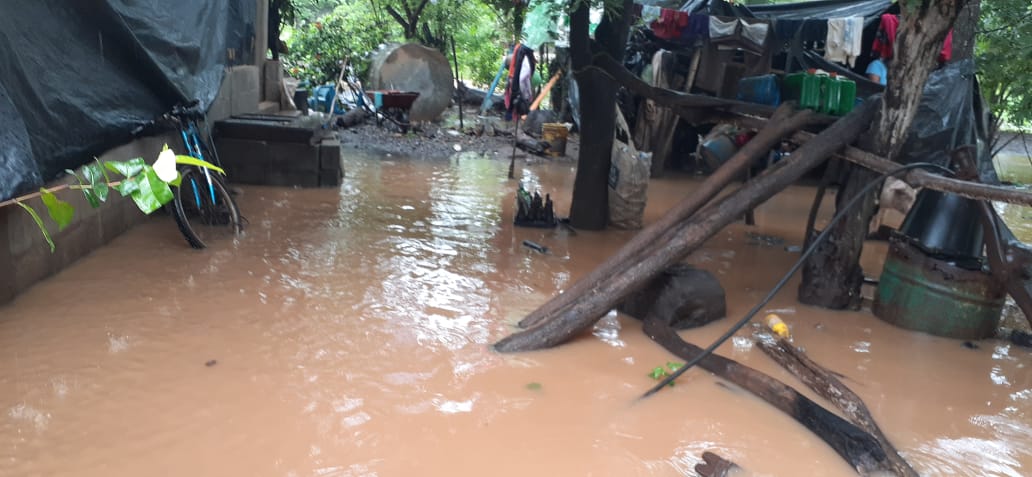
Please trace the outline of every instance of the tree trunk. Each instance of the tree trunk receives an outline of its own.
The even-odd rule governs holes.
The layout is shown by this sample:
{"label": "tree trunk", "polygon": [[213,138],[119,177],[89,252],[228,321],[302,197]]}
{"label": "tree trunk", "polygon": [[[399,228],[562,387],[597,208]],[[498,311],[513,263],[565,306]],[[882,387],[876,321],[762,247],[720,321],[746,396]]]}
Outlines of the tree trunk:
{"label": "tree trunk", "polygon": [[[896,161],[907,137],[930,71],[935,67],[945,38],[967,0],[901,0],[902,16],[889,69],[887,85],[878,120],[871,130],[872,134],[862,142],[863,148]],[[827,240],[804,265],[798,300],[804,303],[833,309],[854,308],[859,306],[863,272],[858,262],[870,221],[875,209],[874,204],[879,191],[873,188],[867,195],[860,206],[849,213],[831,232]],[[851,164],[845,183],[840,189],[836,202],[839,207],[878,175]]]}
{"label": "tree trunk", "polygon": [[961,9],[956,21],[953,33],[953,42],[951,62],[974,58],[974,52],[976,40],[976,33],[979,28],[980,22],[980,14],[981,0],[968,0],[967,5]]}
{"label": "tree trunk", "polygon": [[[615,121],[617,85],[609,78],[587,68],[592,61],[592,50],[588,34],[589,22],[589,2],[581,2],[571,16],[571,56],[581,100],[581,145],[570,210],[571,226],[588,230],[599,230],[605,228],[608,218],[608,182]],[[630,22],[631,0],[625,0],[619,19],[605,15],[595,31],[597,49],[622,62]]]}
{"label": "tree trunk", "polygon": [[853,142],[869,122],[880,102],[869,100],[798,149],[789,161],[783,161],[766,173],[748,182],[739,190],[725,199],[697,213],[692,220],[681,224],[676,233],[661,240],[655,251],[597,284],[585,293],[570,298],[578,301],[568,308],[543,319],[540,325],[512,335],[495,344],[495,349],[504,352],[526,351],[550,347],[564,342],[586,329],[625,298],[668,267],[703,244],[706,240],[734,221],[739,219],[746,211],[755,207],[790,185],[845,145]]}

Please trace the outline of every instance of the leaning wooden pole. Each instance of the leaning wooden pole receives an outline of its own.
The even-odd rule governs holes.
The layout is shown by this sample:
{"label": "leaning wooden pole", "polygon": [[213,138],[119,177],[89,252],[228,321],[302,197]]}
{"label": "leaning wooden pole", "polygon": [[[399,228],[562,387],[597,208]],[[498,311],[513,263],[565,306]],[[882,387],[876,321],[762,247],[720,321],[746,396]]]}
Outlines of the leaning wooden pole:
{"label": "leaning wooden pole", "polygon": [[[877,439],[859,427],[841,418],[786,384],[766,374],[728,358],[715,354],[711,354],[699,361],[699,366],[751,393],[785,413],[819,437],[833,449],[861,475],[880,475],[893,471],[886,452]],[[683,340],[670,325],[653,316],[644,322],[644,331],[649,337],[675,355],[687,361],[702,353],[702,349]]]}
{"label": "leaning wooden pole", "polygon": [[835,405],[846,418],[873,436],[885,451],[887,461],[895,475],[907,477],[918,477],[917,473],[903,458],[878,426],[863,400],[831,372],[809,358],[807,354],[784,339],[777,339],[768,333],[763,333],[756,336],[757,346],[766,354],[795,376],[812,390]]}
{"label": "leaning wooden pole", "polygon": [[855,140],[868,127],[881,98],[871,98],[794,152],[791,160],[780,163],[772,170],[750,181],[732,195],[694,215],[691,221],[681,224],[680,231],[672,239],[663,241],[653,252],[636,260],[625,269],[617,271],[582,293],[569,297],[575,304],[543,317],[539,325],[509,336],[495,344],[495,349],[504,352],[526,351],[551,347],[562,343],[588,328],[599,318],[612,309],[630,293],[639,288],[667,267],[698,248],[709,238],[753,208],[789,186],[836,151]]}
{"label": "leaning wooden pole", "polygon": [[518,324],[522,327],[530,327],[540,323],[542,319],[570,306],[578,297],[592,288],[601,280],[628,267],[637,257],[649,251],[648,247],[657,243],[662,236],[690,217],[718,194],[730,183],[743,175],[750,166],[785,137],[801,129],[813,121],[814,115],[810,110],[795,111],[793,104],[785,104],[778,108],[769,122],[754,137],[686,198],[657,221],[641,231],[604,263],[584,277],[563,293],[553,298],[531,313]]}

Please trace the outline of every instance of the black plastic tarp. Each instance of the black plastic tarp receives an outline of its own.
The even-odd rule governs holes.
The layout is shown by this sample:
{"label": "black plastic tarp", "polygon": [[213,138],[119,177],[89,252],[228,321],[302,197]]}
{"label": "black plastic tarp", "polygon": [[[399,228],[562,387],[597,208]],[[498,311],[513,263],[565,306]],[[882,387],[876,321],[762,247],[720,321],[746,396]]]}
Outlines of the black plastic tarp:
{"label": "black plastic tarp", "polygon": [[0,199],[6,199],[56,178],[64,169],[78,167],[106,149],[131,140],[131,132],[162,114],[178,103],[198,99],[205,109],[214,100],[231,57],[238,63],[251,62],[256,10],[255,0],[222,0],[217,2],[149,0],[5,0],[0,7]]}
{"label": "black plastic tarp", "polygon": [[779,20],[822,20],[863,16],[865,25],[875,24],[883,14],[893,5],[893,0],[826,0],[763,5],[738,6],[722,0],[709,2],[710,12],[719,15],[752,17]]}
{"label": "black plastic tarp", "polygon": [[903,151],[902,163],[929,162],[949,166],[949,152],[961,146],[974,145],[978,147],[978,162],[980,181],[998,185],[999,180],[988,152],[984,125],[978,116],[982,110],[976,85],[974,60],[964,60],[949,64],[931,73],[925,87]]}

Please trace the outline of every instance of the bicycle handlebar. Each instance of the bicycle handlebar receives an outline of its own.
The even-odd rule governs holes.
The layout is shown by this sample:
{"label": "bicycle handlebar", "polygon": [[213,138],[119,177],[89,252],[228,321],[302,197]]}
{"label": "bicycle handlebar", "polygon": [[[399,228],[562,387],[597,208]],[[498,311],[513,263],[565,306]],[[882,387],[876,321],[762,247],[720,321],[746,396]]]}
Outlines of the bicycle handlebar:
{"label": "bicycle handlebar", "polygon": [[195,99],[185,104],[178,104],[173,107],[170,114],[175,117],[193,119],[203,119],[204,113],[197,108],[200,103],[198,99]]}

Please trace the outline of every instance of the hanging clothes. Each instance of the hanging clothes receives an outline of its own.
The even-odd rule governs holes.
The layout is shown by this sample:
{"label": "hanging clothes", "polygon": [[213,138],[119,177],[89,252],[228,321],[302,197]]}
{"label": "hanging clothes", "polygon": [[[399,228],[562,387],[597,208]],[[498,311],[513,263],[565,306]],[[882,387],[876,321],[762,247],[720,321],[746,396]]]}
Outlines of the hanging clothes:
{"label": "hanging clothes", "polygon": [[864,18],[860,16],[855,16],[847,19],[845,27],[845,41],[848,63],[851,68],[855,66],[855,61],[862,53],[863,46],[862,45],[864,22]]}
{"label": "hanging clothes", "polygon": [[649,24],[659,19],[660,18],[662,9],[660,7],[652,5],[643,5],[645,6],[640,6],[641,8],[640,16],[643,23]]}
{"label": "hanging clothes", "polygon": [[663,8],[661,11],[659,19],[652,22],[651,27],[653,32],[657,37],[662,39],[671,40],[679,38],[683,29],[688,26],[689,20],[689,13]]}
{"label": "hanging clothes", "polygon": [[764,46],[771,28],[768,21],[756,20],[749,22],[742,19],[730,18],[720,18],[711,16],[709,23],[709,39],[711,43],[721,44],[723,49],[730,45],[734,48],[741,48],[759,54],[765,51]]}
{"label": "hanging clothes", "polygon": [[834,18],[827,21],[828,28],[825,44],[825,60],[848,64],[852,68],[855,64],[855,60],[861,54],[863,21],[863,17],[853,17],[849,18]]}
{"label": "hanging clothes", "polygon": [[526,114],[529,110],[529,106],[533,99],[533,93],[530,82],[530,78],[536,66],[536,62],[533,50],[522,44],[517,44],[512,55],[509,67],[508,80],[504,97],[507,114],[507,118],[511,118],[513,114]]}
{"label": "hanging clothes", "polygon": [[709,39],[709,26],[710,18],[708,14],[690,14],[688,25],[682,32],[681,40],[687,43],[692,44],[699,42],[704,42]]}
{"label": "hanging clothes", "polygon": [[[899,20],[898,16],[891,14],[883,14],[881,17],[879,27],[876,38],[872,46],[872,50],[880,55],[881,59],[891,59],[893,55],[893,49],[899,25]],[[948,62],[952,56],[952,28],[945,38],[943,47],[939,54],[938,59],[941,62]]]}
{"label": "hanging clothes", "polygon": [[880,19],[880,22],[876,37],[872,45],[872,51],[880,55],[881,59],[890,59],[893,55],[893,46],[899,24],[899,19],[896,15],[890,14],[883,14]]}

